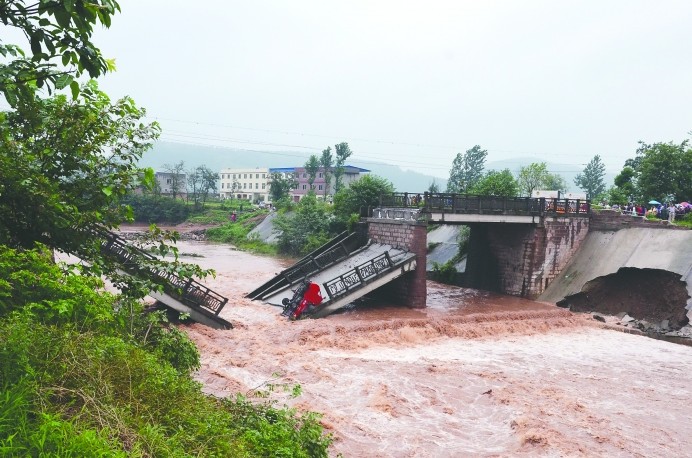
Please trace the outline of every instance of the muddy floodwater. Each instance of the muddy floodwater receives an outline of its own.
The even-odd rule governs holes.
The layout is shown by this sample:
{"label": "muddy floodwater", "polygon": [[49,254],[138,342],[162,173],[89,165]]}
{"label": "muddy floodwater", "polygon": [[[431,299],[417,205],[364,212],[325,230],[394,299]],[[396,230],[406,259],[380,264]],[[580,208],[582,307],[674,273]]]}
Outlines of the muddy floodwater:
{"label": "muddy floodwater", "polygon": [[336,438],[330,454],[348,457],[568,456],[651,457],[692,456],[692,348],[606,329],[584,315],[576,315],[551,305],[428,282],[428,308],[423,310],[367,305],[322,319],[291,322],[280,316],[280,308],[245,299],[244,295],[286,267],[278,260],[235,251],[231,247],[200,242],[179,242],[180,252],[199,255],[182,259],[215,269],[218,275],[203,282],[231,299],[221,314],[236,327],[225,332],[194,324],[183,327],[199,346],[203,364],[197,376],[207,392],[220,397],[249,392],[267,382],[301,384],[302,394],[294,400],[279,392],[276,396],[278,403],[324,414],[322,424]]}

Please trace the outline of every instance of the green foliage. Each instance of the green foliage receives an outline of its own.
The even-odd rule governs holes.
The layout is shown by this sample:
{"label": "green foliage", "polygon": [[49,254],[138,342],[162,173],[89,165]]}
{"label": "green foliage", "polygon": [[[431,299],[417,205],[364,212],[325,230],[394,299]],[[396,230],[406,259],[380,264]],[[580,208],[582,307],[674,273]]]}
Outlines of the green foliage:
{"label": "green foliage", "polygon": [[343,142],[335,145],[335,152],[336,158],[333,173],[335,181],[334,189],[334,193],[336,194],[343,188],[342,182],[344,171],[344,167],[346,160],[353,154],[347,142]]}
{"label": "green foliage", "polygon": [[0,22],[6,27],[12,27],[22,31],[20,35],[25,37],[30,50],[30,55],[17,45],[0,43],[0,55],[7,59],[0,64],[0,89],[11,106],[17,106],[22,99],[32,99],[36,90],[45,87],[50,91],[69,87],[75,96],[80,90],[75,78],[85,73],[94,78],[114,69],[114,63],[104,58],[99,50],[91,41],[94,26],[100,24],[106,27],[110,26],[112,16],[121,9],[115,0],[65,0],[29,2],[22,0],[0,1]]}
{"label": "green foliage", "polygon": [[289,255],[304,255],[330,240],[329,229],[333,217],[328,205],[319,201],[313,193],[308,193],[298,204],[294,213],[279,215],[274,221],[275,227],[281,231],[278,241],[278,248],[280,252]]}
{"label": "green foliage", "polygon": [[347,220],[352,214],[356,214],[360,215],[361,208],[374,207],[378,205],[381,194],[389,194],[394,192],[394,185],[386,179],[378,176],[368,174],[353,182],[346,188],[337,193],[334,198],[334,212],[336,217],[341,220]]}
{"label": "green foliage", "polygon": [[564,178],[560,175],[556,173],[548,173],[542,186],[543,190],[551,190],[560,191],[564,192],[567,188],[567,184]]}
{"label": "green foliage", "polygon": [[545,190],[564,190],[566,184],[560,176],[552,174],[547,170],[547,165],[544,161],[540,163],[533,163],[520,169],[517,181],[518,182],[519,190],[523,195],[530,196],[534,190],[542,189]]}
{"label": "green foliage", "polygon": [[483,177],[485,163],[487,156],[487,150],[483,150],[479,145],[477,145],[463,153],[458,153],[453,162],[447,185],[447,192],[458,193],[468,193],[473,186]]}
{"label": "green foliage", "polygon": [[604,180],[605,172],[605,167],[599,155],[595,155],[592,159],[586,166],[582,173],[577,174],[574,180],[574,183],[587,193],[588,199],[593,199],[600,194],[604,192],[606,188]]}
{"label": "green foliage", "polygon": [[203,164],[188,172],[187,178],[188,194],[188,199],[192,199],[195,205],[195,208],[204,208],[209,198],[217,193],[217,188],[218,174]]}
{"label": "green foliage", "polygon": [[78,100],[68,100],[63,94],[51,98],[23,100],[14,111],[0,114],[0,168],[2,175],[0,186],[0,243],[31,248],[37,241],[69,251],[85,254],[80,248],[91,235],[74,231],[75,226],[88,227],[95,225],[113,227],[130,217],[130,210],[117,201],[136,185],[138,170],[135,164],[159,133],[158,126],[142,124],[145,111],[137,108],[131,99],[125,98],[113,103],[97,86],[94,81],[84,86]]}
{"label": "green foliage", "polygon": [[631,166],[625,166],[621,172],[615,177],[614,182],[615,186],[608,191],[610,202],[613,203],[625,204],[628,202],[641,200],[641,197],[638,192],[636,185],[636,172]]}
{"label": "green foliage", "polygon": [[433,278],[437,281],[444,283],[451,284],[455,284],[457,280],[458,272],[456,269],[455,264],[453,260],[450,260],[443,264],[440,264],[436,262],[433,262]]}
{"label": "green foliage", "polygon": [[327,147],[326,149],[322,151],[322,155],[320,157],[319,166],[323,169],[325,185],[324,190],[323,196],[326,197],[329,192],[332,177],[333,157],[331,150],[331,147]]}
{"label": "green foliage", "polygon": [[317,176],[318,171],[320,166],[320,161],[317,155],[311,155],[307,161],[304,165],[305,170],[308,176],[309,189],[313,189],[313,184]]}
{"label": "green foliage", "polygon": [[468,192],[472,194],[484,196],[496,196],[515,197],[518,193],[518,185],[509,169],[505,169],[502,171],[491,170],[470,188]]}
{"label": "green foliage", "polygon": [[190,214],[190,207],[180,200],[167,197],[149,194],[129,194],[122,199],[120,203],[130,206],[133,211],[133,221],[151,224],[152,223],[164,223],[177,224],[186,220]]}
{"label": "green foliage", "polygon": [[214,242],[225,243],[230,243],[237,247],[246,251],[261,254],[275,254],[277,250],[275,246],[248,237],[249,232],[253,229],[263,220],[266,215],[266,211],[251,212],[239,213],[236,222],[228,222],[221,226],[207,229],[206,234],[207,240]]}
{"label": "green foliage", "polygon": [[641,159],[639,166],[636,170],[638,177],[637,181],[640,192],[644,199],[655,199],[661,201],[667,200],[671,195],[674,201],[692,201],[692,151],[687,140],[679,144],[671,143],[656,143],[652,145],[643,144],[639,152]]}
{"label": "green foliage", "polygon": [[[332,438],[323,434],[316,415],[277,407],[274,402],[264,401],[257,405],[244,398],[221,401],[204,395],[188,372],[200,366],[196,348],[183,332],[169,326],[162,313],[144,314],[140,305],[97,291],[92,278],[72,274],[52,263],[45,253],[4,250],[0,280],[4,312],[0,319],[0,450],[4,456],[248,456],[277,455],[271,451],[281,450],[284,456],[325,456]],[[82,308],[72,307],[71,313],[63,313],[65,296],[82,299]],[[25,292],[32,272],[41,287],[37,292]],[[16,291],[12,287],[16,278],[21,282]],[[292,393],[297,396],[300,390],[294,386]]]}
{"label": "green foliage", "polygon": [[290,191],[296,188],[298,184],[294,174],[272,173],[270,175],[270,185],[269,189],[272,201],[276,206],[276,202],[288,197]]}

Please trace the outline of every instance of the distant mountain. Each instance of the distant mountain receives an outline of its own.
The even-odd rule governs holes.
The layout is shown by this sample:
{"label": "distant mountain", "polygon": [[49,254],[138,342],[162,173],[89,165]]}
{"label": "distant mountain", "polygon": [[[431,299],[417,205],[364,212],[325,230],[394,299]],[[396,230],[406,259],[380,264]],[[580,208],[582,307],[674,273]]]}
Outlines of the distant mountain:
{"label": "distant mountain", "polygon": [[[168,142],[157,142],[152,149],[146,153],[139,163],[143,167],[150,167],[158,171],[163,171],[164,165],[177,163],[183,160],[186,171],[204,165],[213,170],[220,170],[225,168],[284,167],[299,167],[304,165],[310,154],[296,151],[260,151],[228,148],[202,145],[193,145]],[[412,171],[402,169],[398,166],[365,161],[349,160],[347,164],[368,169],[371,173],[387,179],[393,183],[397,191],[422,192],[426,190],[434,179],[440,189],[444,190],[446,186],[446,180]]]}
{"label": "distant mountain", "polygon": [[[165,164],[174,164],[184,160],[186,170],[190,170],[202,164],[215,171],[224,168],[285,167],[296,167],[303,166],[309,157],[308,153],[297,151],[261,151],[200,145],[194,145],[169,142],[157,142],[152,149],[145,154],[139,164],[144,167],[151,167],[158,171],[162,171]],[[387,179],[393,183],[398,192],[421,192],[426,191],[434,179],[441,191],[446,190],[446,180],[417,172],[403,169],[395,165],[353,160],[347,164],[369,169],[371,173]],[[508,168],[516,177],[520,168],[535,162],[541,162],[536,158],[519,157],[511,159],[486,162],[486,170],[501,170]],[[568,187],[567,191],[580,191],[574,183],[575,176],[581,172],[576,166],[545,161],[549,171],[560,174],[566,181]],[[607,187],[612,186],[615,174],[607,173],[604,177]]]}

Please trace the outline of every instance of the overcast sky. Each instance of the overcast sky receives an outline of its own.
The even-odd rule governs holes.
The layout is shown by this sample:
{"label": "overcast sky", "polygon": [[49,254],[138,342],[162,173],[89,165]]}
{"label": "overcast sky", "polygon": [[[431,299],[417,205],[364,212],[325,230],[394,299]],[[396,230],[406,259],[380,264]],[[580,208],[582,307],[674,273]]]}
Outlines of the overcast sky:
{"label": "overcast sky", "polygon": [[[318,154],[327,146],[347,140],[356,158],[396,164],[446,178],[454,156],[478,144],[489,151],[489,162],[519,156],[573,165],[578,171],[596,154],[600,154],[610,172],[618,171],[635,150],[639,141],[684,141],[692,127],[692,1],[568,1],[365,0],[333,1],[229,1],[119,0],[123,11],[114,18],[112,28],[97,33],[96,41],[106,57],[116,58],[117,72],[102,79],[101,86],[113,96],[130,95],[163,125],[163,140],[261,150],[292,150]],[[287,157],[287,165],[294,165],[295,158]]]}

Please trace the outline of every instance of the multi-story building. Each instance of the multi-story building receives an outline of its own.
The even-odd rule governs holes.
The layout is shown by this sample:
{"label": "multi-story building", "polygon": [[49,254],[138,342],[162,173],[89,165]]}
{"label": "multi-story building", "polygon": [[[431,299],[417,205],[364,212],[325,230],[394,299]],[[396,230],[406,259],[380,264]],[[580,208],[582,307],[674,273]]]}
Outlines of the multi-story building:
{"label": "multi-story building", "polygon": [[161,194],[167,196],[185,198],[187,195],[187,189],[186,174],[182,173],[177,174],[169,172],[156,172],[155,177],[158,189]]}
{"label": "multi-story building", "polygon": [[220,180],[220,197],[223,199],[232,198],[248,200],[252,202],[260,202],[269,200],[269,175],[270,173],[268,168],[243,168],[235,169],[231,168],[221,169],[219,174]]}
{"label": "multi-story building", "polygon": [[[325,198],[330,202],[334,193],[335,179],[332,172],[330,172],[331,177],[329,186],[327,186],[325,179],[324,168],[320,167],[312,185],[314,191],[318,198]],[[295,201],[299,201],[302,197],[308,193],[310,189],[308,174],[304,167],[296,167],[294,170],[298,185],[291,195]],[[344,165],[344,173],[341,178],[343,188],[348,187],[352,182],[358,180],[363,174],[371,172],[370,170],[348,165]]]}
{"label": "multi-story building", "polygon": [[[304,167],[284,167],[278,168],[235,169],[231,168],[222,169],[220,173],[220,197],[242,199],[254,202],[271,202],[270,192],[271,174],[280,173],[286,176],[291,175],[297,180],[297,187],[289,194],[292,199],[297,202],[308,193],[309,189],[308,175]],[[331,171],[332,178],[328,190],[325,179],[324,168],[320,168],[312,187],[318,198],[325,198],[330,202],[334,192],[335,180]],[[370,172],[369,170],[353,166],[345,165],[342,180],[342,186],[347,187],[354,181],[360,178],[361,174]]]}

